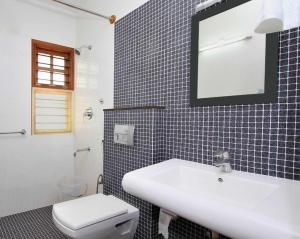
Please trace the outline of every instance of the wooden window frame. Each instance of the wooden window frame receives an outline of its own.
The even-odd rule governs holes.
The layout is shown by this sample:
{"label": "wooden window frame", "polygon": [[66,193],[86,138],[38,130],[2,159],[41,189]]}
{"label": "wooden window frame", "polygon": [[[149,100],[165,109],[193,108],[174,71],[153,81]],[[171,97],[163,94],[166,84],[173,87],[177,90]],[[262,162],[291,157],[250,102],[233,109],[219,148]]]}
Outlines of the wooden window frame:
{"label": "wooden window frame", "polygon": [[[73,129],[73,94],[75,82],[74,81],[75,76],[74,71],[75,59],[74,52],[74,48],[67,47],[60,45],[42,41],[33,39],[32,40],[32,101],[31,105],[32,109],[32,117],[31,121],[32,127],[32,135],[60,134],[67,133],[72,133]],[[62,95],[66,95],[66,115],[67,119],[66,128],[62,129],[37,129],[36,124],[36,95],[38,93]],[[57,73],[68,74],[68,84],[63,85],[47,84],[41,84],[37,83],[38,70],[43,70],[43,67],[38,65],[38,52],[53,55],[55,52],[55,56],[59,56],[68,57],[68,60],[64,62],[67,64],[68,69],[56,69],[53,65],[53,56],[51,59],[49,68],[45,67],[45,71],[50,72],[51,76],[51,82],[53,79],[52,73]]]}
{"label": "wooden window frame", "polygon": [[[32,87],[39,88],[58,89],[65,90],[69,90],[73,91],[74,89],[74,48],[67,47],[60,45],[32,39]],[[43,84],[38,84],[36,78],[37,80],[37,72],[38,66],[37,55],[38,49],[42,49],[45,53],[49,52],[50,54],[54,52],[61,55],[61,56],[65,56],[66,54],[70,57],[69,62],[69,72],[68,79],[69,83],[68,86],[51,85]],[[59,72],[59,69],[55,71]]]}

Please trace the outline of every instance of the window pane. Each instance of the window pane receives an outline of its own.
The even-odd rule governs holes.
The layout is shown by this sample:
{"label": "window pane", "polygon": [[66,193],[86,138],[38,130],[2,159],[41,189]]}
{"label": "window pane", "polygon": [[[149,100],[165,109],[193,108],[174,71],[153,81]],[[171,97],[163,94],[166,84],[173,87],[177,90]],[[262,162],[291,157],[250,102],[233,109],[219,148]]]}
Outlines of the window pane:
{"label": "window pane", "polygon": [[66,116],[47,115],[37,115],[36,118],[36,123],[39,124],[52,125],[54,124],[59,125],[66,125],[68,120]]}
{"label": "window pane", "polygon": [[57,85],[63,85],[61,86],[65,85],[65,75],[57,73],[54,73],[53,76],[54,84]]}
{"label": "window pane", "polygon": [[36,107],[36,111],[35,109],[36,116],[48,115],[65,116],[66,116],[66,107],[64,107],[61,105],[58,107],[43,107],[46,105],[38,104],[37,102]]}
{"label": "window pane", "polygon": [[33,93],[35,97],[33,102],[34,106],[34,133],[44,133],[56,133],[71,132],[72,124],[72,103],[71,99],[72,93],[68,91],[55,90],[35,89]]}
{"label": "window pane", "polygon": [[74,90],[74,56],[73,49],[66,47],[53,44],[46,42],[32,40],[32,60],[34,64],[32,64],[32,72],[33,70],[32,79],[33,87],[44,88],[60,89],[69,90]]}
{"label": "window pane", "polygon": [[56,58],[53,58],[53,66],[54,64],[53,68],[55,69],[64,70],[65,64],[65,62],[64,57],[57,56],[53,56]]}
{"label": "window pane", "polygon": [[67,125],[65,124],[46,124],[38,123],[36,124],[36,128],[37,132],[39,130],[45,130],[49,131],[50,134],[52,130],[59,130],[64,131],[67,127]]}
{"label": "window pane", "polygon": [[50,84],[51,82],[50,83],[51,76],[50,72],[38,71],[38,83],[41,84]]}
{"label": "window pane", "polygon": [[[62,101],[66,101],[67,99],[67,94],[62,94],[48,93],[44,92],[42,93],[36,93],[36,99],[41,100],[45,100]],[[49,92],[51,92],[50,89]]]}
{"label": "window pane", "polygon": [[36,105],[38,108],[57,109],[63,109],[68,107],[66,107],[67,103],[67,96],[63,94],[50,94],[44,93],[46,94],[37,93],[35,99],[36,97]]}
{"label": "window pane", "polygon": [[64,101],[58,101],[46,100],[42,100],[36,99],[36,107],[41,109],[45,108],[50,109],[65,109],[66,107],[66,102]]}
{"label": "window pane", "polygon": [[45,55],[47,54],[40,55],[39,53],[38,58],[38,66],[41,67],[50,68],[50,55]]}

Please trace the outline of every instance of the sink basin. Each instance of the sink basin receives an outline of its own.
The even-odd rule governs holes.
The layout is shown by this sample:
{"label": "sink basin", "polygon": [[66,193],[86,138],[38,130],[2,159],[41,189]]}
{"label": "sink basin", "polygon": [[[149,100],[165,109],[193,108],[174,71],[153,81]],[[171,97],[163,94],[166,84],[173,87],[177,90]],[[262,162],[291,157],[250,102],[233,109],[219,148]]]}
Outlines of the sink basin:
{"label": "sink basin", "polygon": [[235,177],[230,175],[218,174],[215,169],[210,167],[204,168],[195,168],[184,165],[179,165],[158,174],[152,177],[152,180],[165,186],[173,187],[173,188],[196,197],[202,197],[204,196],[209,199],[219,201],[219,203],[229,203],[235,206],[250,208],[253,208],[258,203],[275,191],[279,186],[275,184],[262,182],[257,180],[251,180],[240,177]]}
{"label": "sink basin", "polygon": [[242,239],[264,239],[268,238],[277,239],[300,239],[300,182],[289,180],[235,171],[231,173],[222,173],[218,168],[193,162],[176,159],[172,159],[167,161],[127,173],[124,177],[122,184],[125,191],[133,195],[160,207],[168,210],[184,218],[233,238]]}

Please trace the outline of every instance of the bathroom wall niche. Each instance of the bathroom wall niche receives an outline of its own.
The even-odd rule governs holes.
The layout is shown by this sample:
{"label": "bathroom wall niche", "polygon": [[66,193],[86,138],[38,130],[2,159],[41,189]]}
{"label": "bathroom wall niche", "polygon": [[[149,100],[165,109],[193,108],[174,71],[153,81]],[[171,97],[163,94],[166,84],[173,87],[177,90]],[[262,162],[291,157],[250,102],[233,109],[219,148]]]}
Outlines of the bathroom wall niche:
{"label": "bathroom wall niche", "polygon": [[263,0],[227,0],[216,6],[200,12],[193,16],[192,21],[191,71],[191,106],[227,105],[242,104],[268,103],[275,102],[277,93],[278,63],[278,51],[279,37],[278,33],[268,34],[256,34],[254,31],[260,11],[262,7]]}

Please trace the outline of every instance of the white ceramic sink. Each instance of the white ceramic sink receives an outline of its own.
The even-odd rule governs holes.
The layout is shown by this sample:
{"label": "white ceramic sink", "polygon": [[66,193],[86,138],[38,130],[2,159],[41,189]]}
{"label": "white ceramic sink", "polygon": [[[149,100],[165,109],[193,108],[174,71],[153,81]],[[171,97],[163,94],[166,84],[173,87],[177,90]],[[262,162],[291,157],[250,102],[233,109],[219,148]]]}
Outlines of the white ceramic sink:
{"label": "white ceramic sink", "polygon": [[274,192],[274,190],[278,189],[278,185],[240,177],[233,177],[230,175],[226,175],[216,174],[216,170],[212,167],[202,168],[195,168],[184,165],[179,165],[181,166],[171,168],[152,177],[152,180],[165,186],[169,186],[188,194],[199,197],[203,197],[204,194],[206,198],[213,199],[231,204],[236,206],[252,208],[258,203]]}
{"label": "white ceramic sink", "polygon": [[125,191],[131,194],[170,211],[184,218],[236,239],[300,239],[300,182],[241,172],[234,171],[231,173],[221,173],[219,169],[215,167],[177,159],[173,159],[128,173],[124,176],[122,184]]}

